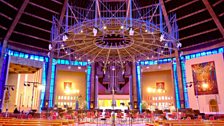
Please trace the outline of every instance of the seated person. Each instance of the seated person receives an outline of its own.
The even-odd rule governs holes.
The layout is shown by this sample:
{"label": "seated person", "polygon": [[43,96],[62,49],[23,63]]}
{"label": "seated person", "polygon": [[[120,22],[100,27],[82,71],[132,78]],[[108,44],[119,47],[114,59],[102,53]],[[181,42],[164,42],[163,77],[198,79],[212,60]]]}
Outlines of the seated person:
{"label": "seated person", "polygon": [[17,108],[15,108],[13,113],[16,114],[20,113]]}

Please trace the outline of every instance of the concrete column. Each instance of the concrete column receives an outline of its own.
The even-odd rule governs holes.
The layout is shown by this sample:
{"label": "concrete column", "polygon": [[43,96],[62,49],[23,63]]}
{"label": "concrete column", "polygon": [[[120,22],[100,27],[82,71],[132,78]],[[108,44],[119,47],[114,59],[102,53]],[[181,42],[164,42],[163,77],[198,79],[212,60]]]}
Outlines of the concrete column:
{"label": "concrete column", "polygon": [[50,52],[49,62],[48,63],[47,76],[46,87],[45,94],[44,103],[44,107],[48,107],[47,108],[49,107],[50,93],[50,86],[51,80],[52,70],[53,56],[53,52]]}
{"label": "concrete column", "polygon": [[96,74],[95,79],[95,93],[94,91],[95,97],[95,108],[96,110],[99,106],[98,105],[98,76]]}
{"label": "concrete column", "polygon": [[3,59],[1,60],[2,64],[0,72],[1,73],[0,80],[0,106],[2,110],[2,106],[4,103],[3,104],[4,100],[4,87],[7,81],[8,75],[9,64],[10,64],[9,56],[5,57],[3,55]]}
{"label": "concrete column", "polygon": [[95,80],[94,76],[95,78],[95,63],[92,63],[91,68],[91,85],[90,83],[91,87],[91,91],[90,96],[91,96],[90,101],[91,101],[90,105],[90,109],[93,109],[95,106],[94,99],[95,101],[95,85],[94,84]]}
{"label": "concrete column", "polygon": [[180,105],[181,108],[185,108],[185,104],[184,91],[183,83],[182,78],[181,61],[180,63],[179,53],[177,49],[175,52],[176,63],[177,69],[178,84],[180,99],[180,103],[181,107]]}
{"label": "concrete column", "polygon": [[[130,103],[133,103],[133,81],[132,76],[134,75],[130,75],[129,78],[129,93],[130,99]],[[129,106],[132,107],[129,109],[133,109],[133,106]]]}
{"label": "concrete column", "polygon": [[134,104],[135,102],[137,106],[137,86],[136,88],[137,84],[136,75],[137,77],[136,70],[136,66],[135,61],[133,61],[132,66],[132,76],[133,74],[132,81],[132,99],[133,97],[132,101],[133,99],[132,104],[132,108],[134,108]]}
{"label": "concrete column", "polygon": [[[4,40],[2,43],[1,48],[0,63],[0,69],[1,71],[3,66],[4,61],[4,57],[6,52],[7,45],[7,41]],[[0,78],[2,76],[2,72],[0,71]],[[2,80],[1,78],[0,81]]]}

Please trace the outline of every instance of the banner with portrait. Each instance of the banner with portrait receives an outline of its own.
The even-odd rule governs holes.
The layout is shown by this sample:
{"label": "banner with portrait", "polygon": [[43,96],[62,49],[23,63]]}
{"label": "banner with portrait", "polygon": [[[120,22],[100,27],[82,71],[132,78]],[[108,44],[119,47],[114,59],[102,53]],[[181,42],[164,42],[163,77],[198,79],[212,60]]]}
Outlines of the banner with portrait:
{"label": "banner with portrait", "polygon": [[195,95],[201,95],[214,94],[218,94],[218,89],[216,77],[215,62],[213,61],[209,61],[211,62],[207,62],[196,64],[194,64],[191,66],[192,68],[194,87],[195,91]]}

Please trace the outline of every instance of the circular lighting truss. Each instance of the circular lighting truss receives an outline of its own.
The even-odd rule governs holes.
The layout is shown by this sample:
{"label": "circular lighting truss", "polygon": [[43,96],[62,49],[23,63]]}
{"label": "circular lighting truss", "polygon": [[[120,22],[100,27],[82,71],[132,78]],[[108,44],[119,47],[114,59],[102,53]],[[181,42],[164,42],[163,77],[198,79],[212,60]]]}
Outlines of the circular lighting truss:
{"label": "circular lighting truss", "polygon": [[[54,53],[57,54],[58,58],[66,58],[71,60],[94,61],[100,61],[108,63],[122,63],[126,61],[136,61],[150,59],[157,59],[162,58],[171,57],[173,54],[181,45],[178,41],[177,30],[173,27],[177,27],[175,20],[172,20],[172,33],[168,33],[164,22],[159,22],[163,24],[154,24],[151,20],[158,20],[161,16],[153,16],[157,13],[152,14],[150,20],[146,19],[136,18],[129,13],[129,16],[124,15],[114,16],[107,16],[107,14],[98,16],[94,15],[92,19],[80,20],[75,23],[71,24],[65,23],[61,29],[65,30],[55,31],[58,26],[56,22],[52,28],[54,29],[52,35],[53,37],[51,46]],[[154,4],[154,11],[159,13],[158,8],[160,8],[160,4]],[[99,13],[99,10],[96,3],[95,11]],[[78,18],[73,15],[75,20],[80,18]],[[68,14],[66,20],[67,20],[69,16]],[[133,11],[129,8],[130,12]],[[88,12],[84,13],[88,15]]]}

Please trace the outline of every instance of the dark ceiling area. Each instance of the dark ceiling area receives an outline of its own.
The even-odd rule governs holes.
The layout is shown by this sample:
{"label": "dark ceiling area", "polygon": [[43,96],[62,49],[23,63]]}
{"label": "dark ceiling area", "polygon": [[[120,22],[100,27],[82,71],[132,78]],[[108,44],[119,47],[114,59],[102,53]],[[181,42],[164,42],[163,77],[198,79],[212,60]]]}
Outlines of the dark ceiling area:
{"label": "dark ceiling area", "polygon": [[[36,49],[44,51],[48,51],[48,46],[50,42],[50,33],[52,22],[52,16],[60,17],[63,8],[64,0],[30,0],[29,2],[11,35],[8,41],[8,44],[14,46],[24,48],[32,49]],[[176,14],[177,18],[177,22],[179,29],[179,39],[183,46],[183,48],[191,47],[198,44],[216,41],[223,40],[223,34],[212,16],[209,12],[202,0],[163,0],[165,5],[166,10],[168,14]],[[23,3],[26,0],[0,0],[0,38],[2,41],[5,37],[11,25]],[[208,0],[211,7],[222,26],[222,29],[224,26],[224,0]],[[89,4],[93,0],[69,0],[70,4],[83,8],[88,8]],[[134,0],[139,7],[148,6],[151,4],[158,3],[160,0]],[[114,2],[123,0],[102,0],[100,1]]]}

